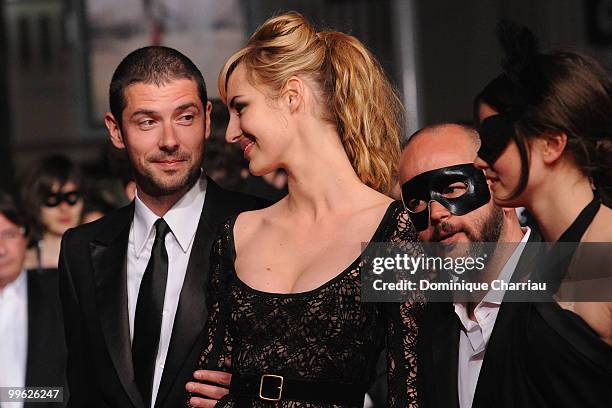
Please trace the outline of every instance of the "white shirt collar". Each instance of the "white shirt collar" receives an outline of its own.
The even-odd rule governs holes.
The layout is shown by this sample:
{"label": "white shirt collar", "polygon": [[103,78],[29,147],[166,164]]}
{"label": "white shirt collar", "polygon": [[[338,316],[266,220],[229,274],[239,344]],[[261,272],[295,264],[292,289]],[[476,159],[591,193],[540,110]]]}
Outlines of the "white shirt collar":
{"label": "white shirt collar", "polygon": [[[515,271],[523,251],[531,233],[531,229],[528,227],[523,227],[522,230],[524,234],[521,240],[509,258],[500,272],[497,279],[507,283],[511,282],[512,277]],[[481,303],[485,302],[500,305],[502,302],[505,292],[501,290],[489,290],[483,299]]]}
{"label": "white shirt collar", "polygon": [[[502,280],[505,282],[510,282],[524,248],[529,238],[531,231],[529,227],[522,228],[524,234],[520,242],[517,246],[512,254],[508,259],[499,274],[497,279]],[[488,309],[493,308],[499,308],[505,293],[503,290],[489,290],[485,296],[474,309],[474,313],[479,319],[479,313],[488,314]],[[459,317],[464,327],[468,330],[473,323],[467,314],[466,304],[463,302],[454,302],[454,308],[456,313]]]}
{"label": "white shirt collar", "polygon": [[[195,235],[198,225],[198,220],[193,220],[193,214],[200,214],[203,206],[205,193],[207,185],[207,179],[203,171],[200,178],[188,192],[179,199],[179,200],[163,217],[180,246],[182,251],[186,253]],[[154,229],[154,223],[159,217],[150,210],[142,201],[138,195],[138,191],[136,191],[135,203],[134,228],[134,243],[136,251],[136,257],[139,258],[151,234],[155,234]]]}

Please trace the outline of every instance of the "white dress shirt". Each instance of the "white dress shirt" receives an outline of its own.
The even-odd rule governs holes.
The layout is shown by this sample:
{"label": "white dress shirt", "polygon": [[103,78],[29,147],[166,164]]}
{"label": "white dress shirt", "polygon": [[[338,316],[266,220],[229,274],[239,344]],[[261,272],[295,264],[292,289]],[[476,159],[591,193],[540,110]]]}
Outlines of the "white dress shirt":
{"label": "white dress shirt", "polygon": [[[168,274],[166,287],[159,345],[157,353],[152,392],[151,408],[155,402],[161,380],[181,291],[193,243],[204,202],[206,190],[206,177],[203,173],[199,180],[163,217],[172,231],[165,236],[165,244],[168,255]],[[150,257],[155,235],[154,223],[159,217],[152,212],[140,199],[136,192],[134,218],[130,229],[127,255],[127,284],[130,337],[133,341],[134,329],[134,321],[140,284]]]}
{"label": "white dress shirt", "polygon": [[[18,278],[0,290],[0,387],[25,387],[26,374],[28,335],[28,318],[27,273],[23,270]],[[2,402],[0,405],[4,408],[23,408],[23,402]]]}
{"label": "white dress shirt", "polygon": [[[466,303],[454,302],[454,309],[462,324],[460,332],[458,367],[458,384],[459,404],[460,408],[471,408],[480,371],[488,342],[492,333],[505,290],[490,290],[474,310],[475,321],[469,318]],[[528,227],[523,228],[524,235],[520,243],[508,259],[497,278],[506,282],[510,282],[531,231]]]}

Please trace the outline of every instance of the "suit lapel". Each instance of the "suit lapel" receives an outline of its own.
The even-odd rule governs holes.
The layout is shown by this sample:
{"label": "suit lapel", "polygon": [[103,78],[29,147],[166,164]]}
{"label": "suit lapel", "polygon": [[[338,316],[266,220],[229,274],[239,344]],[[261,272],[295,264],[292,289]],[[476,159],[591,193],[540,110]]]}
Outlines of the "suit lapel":
{"label": "suit lapel", "polygon": [[[494,400],[498,393],[499,386],[505,367],[508,343],[512,337],[513,321],[521,316],[525,304],[506,300],[512,297],[512,293],[507,293],[501,305],[485,354],[482,366],[480,371],[472,405],[474,408],[494,406]],[[539,247],[526,245],[511,279],[512,282],[519,282],[529,275],[535,262]],[[541,238],[532,230],[528,243],[539,242]]]}
{"label": "suit lapel", "polygon": [[453,309],[452,303],[440,303],[435,306],[440,309],[439,322],[440,322],[432,332],[431,344],[433,367],[433,372],[437,380],[435,384],[435,394],[438,404],[435,406],[442,407],[459,407],[458,392],[458,361],[459,339],[460,323]]}
{"label": "suit lapel", "polygon": [[[58,270],[47,270],[40,272],[36,270],[27,271],[28,323],[27,357],[26,376],[26,386],[65,386],[65,368],[66,348],[58,287]],[[31,408],[44,407],[56,404],[44,404],[29,402],[24,402],[24,408]]]}
{"label": "suit lapel", "polygon": [[517,310],[522,305],[519,303],[502,303],[495,323],[494,328],[486,348],[485,355],[478,378],[472,405],[475,408],[492,406],[491,403],[495,397],[497,392],[501,374],[505,369],[504,364],[506,360],[505,350],[510,338],[513,317],[517,314]]}
{"label": "suit lapel", "polygon": [[27,355],[26,384],[44,384],[45,380],[49,381],[49,374],[45,372],[45,368],[49,368],[50,363],[49,358],[52,355],[36,345],[35,339],[40,339],[51,335],[50,330],[49,323],[52,323],[51,316],[47,315],[51,311],[44,301],[46,295],[42,293],[38,283],[31,275],[37,272],[29,270],[28,275],[28,348]]}
{"label": "suit lapel", "polygon": [[224,192],[209,178],[207,184],[206,196],[192,248],[180,296],[164,370],[156,401],[156,407],[162,406],[177,377],[196,342],[201,335],[207,319],[206,299],[210,252],[219,225],[225,220]]}
{"label": "suit lapel", "polygon": [[127,299],[127,282],[126,259],[130,227],[133,216],[133,204],[120,210],[113,219],[109,221],[108,234],[99,238],[99,240],[90,243],[90,251],[95,278],[96,298],[101,326],[107,348],[118,375],[120,381],[131,400],[138,407],[145,407],[135,383],[132,360]]}
{"label": "suit lapel", "polygon": [[36,384],[40,376],[38,365],[45,367],[45,362],[49,353],[40,354],[38,349],[32,340],[41,338],[44,334],[45,329],[44,325],[48,320],[45,314],[46,309],[44,304],[42,304],[44,297],[42,297],[36,282],[32,279],[30,274],[35,272],[28,272],[28,286],[27,290],[28,294],[28,343],[27,356],[26,379],[26,384]]}

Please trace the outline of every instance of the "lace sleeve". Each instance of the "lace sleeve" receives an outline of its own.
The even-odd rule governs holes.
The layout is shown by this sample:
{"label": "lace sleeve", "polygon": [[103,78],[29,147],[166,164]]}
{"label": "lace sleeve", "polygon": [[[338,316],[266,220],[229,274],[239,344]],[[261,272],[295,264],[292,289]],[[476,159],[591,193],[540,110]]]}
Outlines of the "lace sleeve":
{"label": "lace sleeve", "polygon": [[[420,317],[425,303],[419,293],[412,293],[410,299],[403,303],[389,303],[385,304],[387,320],[386,342],[387,348],[388,390],[388,406],[392,408],[407,407],[418,407],[417,392],[417,339]],[[423,253],[417,235],[410,222],[406,212],[401,212],[398,217],[397,227],[389,240],[407,253],[417,256]]]}
{"label": "lace sleeve", "polygon": [[228,277],[232,275],[228,267],[233,267],[233,259],[229,250],[230,236],[232,223],[229,219],[222,228],[212,247],[210,259],[210,275],[207,297],[208,318],[205,329],[206,333],[206,345],[199,358],[199,369],[203,369],[219,371],[229,371],[231,364],[231,354],[232,340],[227,327],[227,305],[224,301],[228,298]]}
{"label": "lace sleeve", "polygon": [[418,407],[417,396],[417,366],[416,345],[418,330],[418,317],[422,305],[411,302],[407,302],[400,305],[389,305],[394,309],[388,311],[389,318],[387,325],[387,353],[388,387],[388,407],[392,408],[409,407]]}

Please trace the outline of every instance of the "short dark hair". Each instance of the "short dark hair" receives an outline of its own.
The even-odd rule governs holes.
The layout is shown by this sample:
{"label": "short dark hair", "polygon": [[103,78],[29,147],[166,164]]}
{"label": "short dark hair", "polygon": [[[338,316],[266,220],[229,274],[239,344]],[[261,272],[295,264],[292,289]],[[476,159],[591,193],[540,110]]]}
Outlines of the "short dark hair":
{"label": "short dark hair", "polygon": [[29,170],[25,177],[21,187],[21,199],[25,206],[24,211],[28,224],[32,229],[35,239],[40,237],[44,231],[40,216],[44,198],[52,192],[53,183],[58,183],[60,187],[69,182],[76,184],[80,190],[84,190],[84,180],[79,166],[65,156],[61,155],[52,155],[44,158],[31,168]]}
{"label": "short dark hair", "polygon": [[27,230],[27,224],[25,215],[22,210],[15,196],[3,190],[0,190],[0,214],[6,218],[12,223]]}
{"label": "short dark hair", "polygon": [[109,97],[110,111],[121,128],[122,122],[122,113],[125,107],[124,89],[130,85],[139,82],[149,84],[162,85],[176,79],[189,79],[196,82],[202,104],[206,104],[207,96],[205,81],[200,71],[190,59],[175,49],[161,46],[148,46],[133,51],[123,59],[114,72],[109,89]]}

